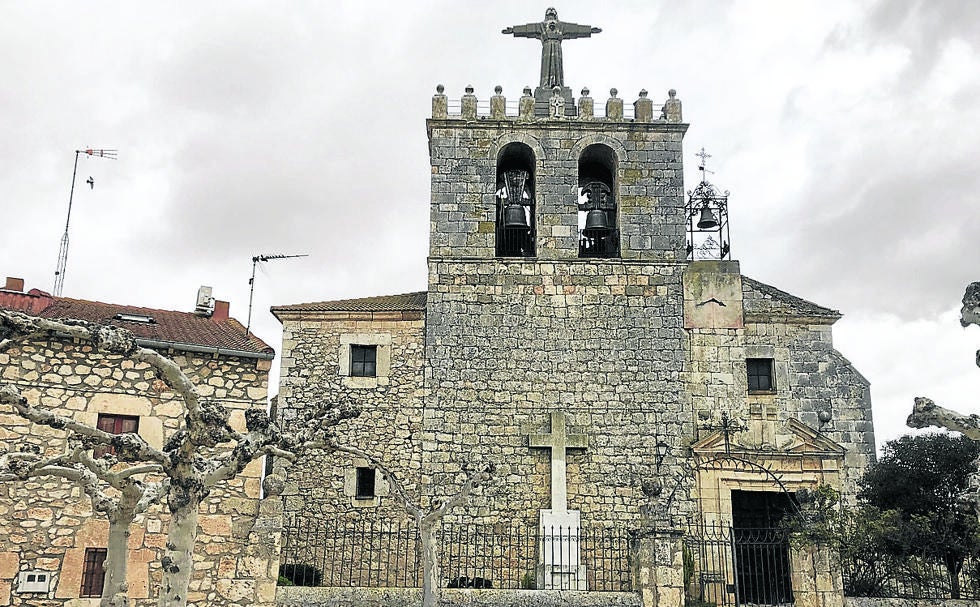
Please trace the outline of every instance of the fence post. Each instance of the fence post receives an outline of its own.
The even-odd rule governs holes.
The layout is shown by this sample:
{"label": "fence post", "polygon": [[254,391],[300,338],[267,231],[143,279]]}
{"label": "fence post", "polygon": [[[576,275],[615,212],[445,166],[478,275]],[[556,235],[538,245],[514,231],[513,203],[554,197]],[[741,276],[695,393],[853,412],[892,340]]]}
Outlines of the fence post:
{"label": "fence post", "polygon": [[844,596],[842,570],[839,560],[827,545],[809,544],[795,546],[791,545],[791,566],[794,603],[797,607],[844,607]]}
{"label": "fence post", "polygon": [[685,596],[683,577],[683,531],[675,529],[643,529],[636,533],[633,546],[635,587],[640,593],[644,607],[684,607]]}

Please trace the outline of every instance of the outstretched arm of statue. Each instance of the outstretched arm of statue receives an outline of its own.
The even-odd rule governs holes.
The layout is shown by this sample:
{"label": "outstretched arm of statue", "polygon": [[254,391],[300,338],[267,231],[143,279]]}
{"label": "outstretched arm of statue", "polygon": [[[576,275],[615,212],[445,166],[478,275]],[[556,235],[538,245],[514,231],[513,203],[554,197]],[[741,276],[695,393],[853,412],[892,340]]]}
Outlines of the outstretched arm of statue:
{"label": "outstretched arm of statue", "polygon": [[527,24],[525,25],[521,25],[509,27],[502,30],[502,34],[511,34],[517,37],[540,38],[540,29],[539,24]]}
{"label": "outstretched arm of statue", "polygon": [[589,37],[593,34],[601,33],[601,28],[571,23],[562,22],[561,25],[562,37],[567,39],[574,38],[584,38]]}

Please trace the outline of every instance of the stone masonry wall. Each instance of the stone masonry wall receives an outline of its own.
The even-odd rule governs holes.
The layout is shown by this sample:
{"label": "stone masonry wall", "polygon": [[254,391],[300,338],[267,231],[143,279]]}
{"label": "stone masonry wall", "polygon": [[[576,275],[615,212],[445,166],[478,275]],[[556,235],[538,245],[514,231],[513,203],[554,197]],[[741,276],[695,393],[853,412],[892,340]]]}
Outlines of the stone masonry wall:
{"label": "stone masonry wall", "polygon": [[682,141],[687,125],[667,122],[631,123],[547,120],[515,124],[512,120],[494,121],[432,120],[428,122],[431,170],[430,258],[493,258],[495,253],[496,167],[498,152],[512,141],[529,145],[535,156],[534,176],[536,196],[537,259],[541,260],[572,259],[578,257],[578,159],[587,146],[600,143],[609,147],[617,157],[614,196],[617,202],[623,259],[684,260],[685,226],[683,206]]}
{"label": "stone masonry wall", "polygon": [[[775,350],[777,391],[773,397],[756,396],[750,398],[750,406],[774,406],[782,416],[795,417],[812,428],[820,428],[826,437],[845,447],[842,490],[844,499],[851,503],[856,497],[858,480],[875,457],[875,447],[869,383],[843,356],[833,348],[831,325],[814,323],[796,324],[790,319],[775,317],[766,322],[748,322],[745,331],[745,346],[761,345],[772,346]],[[823,427],[818,418],[819,411],[828,411],[833,418]]]}
{"label": "stone masonry wall", "polygon": [[528,434],[549,431],[551,410],[567,412],[567,432],[587,434],[588,450],[568,453],[568,507],[581,510],[583,528],[632,528],[640,523],[640,508],[648,504],[639,481],[656,474],[655,459],[657,441],[666,441],[671,449],[663,466],[676,466],[684,455],[684,437],[691,435],[689,412],[682,404],[680,376],[683,365],[680,271],[677,265],[608,260],[546,262],[433,260],[431,264],[427,336],[431,399],[427,405],[423,438],[424,468],[438,496],[450,493],[460,467],[473,460],[491,460],[498,465],[497,482],[456,514],[483,523],[520,523],[531,529],[537,524],[537,510],[550,507],[550,451],[528,448]]}
{"label": "stone masonry wall", "polygon": [[[284,313],[283,357],[279,403],[280,416],[286,428],[301,418],[307,406],[321,400],[349,399],[362,409],[359,417],[344,423],[338,432],[339,442],[362,449],[386,465],[417,503],[420,493],[422,404],[423,390],[423,322],[421,312],[401,313],[305,315],[303,320],[292,320]],[[288,565],[312,565],[322,574],[326,585],[387,585],[418,570],[402,562],[404,558],[395,546],[405,546],[416,537],[403,502],[393,494],[380,472],[375,478],[376,499],[357,499],[354,494],[355,467],[369,464],[342,454],[310,454],[287,469],[284,495],[285,513],[283,564]],[[352,377],[344,374],[351,344],[377,343],[378,378]],[[354,542],[365,547],[363,559],[352,554]],[[402,542],[391,540],[400,527]]]}
{"label": "stone masonry wall", "polygon": [[[286,428],[301,416],[308,405],[324,399],[349,399],[362,409],[359,417],[344,423],[339,433],[341,442],[360,448],[388,465],[410,494],[417,495],[421,457],[419,442],[422,419],[423,373],[423,319],[372,319],[368,313],[350,318],[292,321],[285,319],[279,412]],[[331,454],[322,456],[308,456],[289,468],[285,494],[286,513],[322,517],[374,515],[398,518],[405,517],[404,506],[394,497],[382,498],[379,506],[356,507],[344,491],[345,471],[355,466],[350,458],[342,455]],[[341,374],[341,343],[343,336],[361,336],[366,335],[390,335],[390,374],[372,385],[362,382],[371,378],[351,378]],[[354,343],[364,342],[353,337]]]}
{"label": "stone masonry wall", "polygon": [[[85,547],[106,547],[108,522],[92,515],[90,499],[66,481],[45,478],[26,482],[0,483],[0,605],[31,605],[35,607],[88,604],[91,599],[78,599]],[[68,341],[52,340],[13,347],[0,355],[0,378],[20,389],[28,401],[94,425],[100,412],[140,416],[139,433],[156,448],[179,426],[184,411],[182,403],[147,365],[91,352],[91,347]],[[268,560],[250,558],[257,554],[249,539],[258,514],[261,462],[253,462],[244,472],[211,495],[201,507],[200,530],[195,556],[196,568],[188,599],[222,607],[268,604],[274,597],[276,571],[271,571]],[[265,407],[269,361],[171,352],[171,356],[192,379],[202,395],[215,399],[232,411],[232,426],[244,431],[244,410],[254,407]],[[156,604],[152,597],[161,577],[157,563],[164,547],[169,516],[158,505],[131,526],[130,595],[138,606]],[[48,456],[64,452],[64,432],[31,425],[7,410],[0,414],[0,443],[9,450],[27,442],[39,445]],[[15,582],[18,570],[43,570],[55,574],[50,595],[17,594]]]}

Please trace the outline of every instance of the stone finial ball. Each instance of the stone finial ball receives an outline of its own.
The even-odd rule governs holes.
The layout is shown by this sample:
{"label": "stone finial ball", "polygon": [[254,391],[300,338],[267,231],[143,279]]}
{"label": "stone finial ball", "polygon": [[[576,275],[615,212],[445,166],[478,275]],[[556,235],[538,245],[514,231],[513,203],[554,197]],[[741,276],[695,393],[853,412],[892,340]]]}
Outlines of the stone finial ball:
{"label": "stone finial ball", "polygon": [[648,91],[645,89],[641,89],[641,90],[639,93],[639,97],[642,98],[646,98],[648,94]]}
{"label": "stone finial ball", "polygon": [[496,85],[494,89],[495,94],[499,95],[502,93],[502,89],[503,90],[501,85]]}
{"label": "stone finial ball", "polygon": [[832,413],[827,410],[822,410],[818,412],[818,418],[821,423],[825,424],[831,421],[832,417]]}
{"label": "stone finial ball", "polygon": [[283,478],[276,474],[269,474],[262,482],[262,484],[265,496],[275,496],[282,495],[285,485]]}
{"label": "stone finial ball", "polygon": [[585,97],[589,96],[590,90],[586,87],[584,87],[581,91],[581,96]]}
{"label": "stone finial ball", "polygon": [[676,90],[674,89],[669,89],[668,94],[671,99],[672,99],[676,97]]}
{"label": "stone finial ball", "polygon": [[615,88],[611,88],[610,91],[610,96],[614,98],[617,96],[618,92],[619,91]]}
{"label": "stone finial ball", "polygon": [[561,91],[561,87],[556,85],[552,89],[554,93],[560,93]]}
{"label": "stone finial ball", "polygon": [[437,93],[442,95],[445,89],[445,88],[443,84],[438,84],[436,88]]}
{"label": "stone finial ball", "polygon": [[527,86],[523,89],[523,92],[524,96],[531,96],[532,91],[531,87]]}
{"label": "stone finial ball", "polygon": [[471,85],[467,85],[465,88],[466,95],[467,94],[473,94],[474,92],[474,87]]}

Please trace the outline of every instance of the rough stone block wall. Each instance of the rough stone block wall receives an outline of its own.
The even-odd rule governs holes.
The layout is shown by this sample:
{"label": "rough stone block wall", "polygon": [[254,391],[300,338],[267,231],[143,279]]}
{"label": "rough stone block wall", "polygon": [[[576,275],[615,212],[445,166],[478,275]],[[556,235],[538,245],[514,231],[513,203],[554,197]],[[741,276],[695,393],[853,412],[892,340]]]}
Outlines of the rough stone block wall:
{"label": "rough stone block wall", "polygon": [[[360,448],[385,464],[416,502],[422,497],[418,485],[422,471],[421,432],[423,421],[424,322],[421,313],[404,315],[400,313],[378,314],[364,313],[321,316],[318,320],[284,320],[283,358],[279,399],[279,417],[287,428],[301,420],[306,408],[317,401],[347,399],[362,409],[359,417],[344,423],[338,430],[339,442]],[[350,552],[337,547],[367,533],[389,533],[400,525],[407,530],[410,517],[403,504],[377,475],[378,500],[359,500],[352,497],[351,479],[355,466],[367,464],[341,454],[311,454],[288,468],[283,498],[285,502],[287,546],[284,552],[284,562],[315,565],[330,583],[330,572],[340,576],[340,560],[347,559],[345,570],[357,571],[360,566],[381,578],[382,566],[369,564],[371,558],[378,559],[387,548],[364,554],[367,561],[352,566]],[[348,377],[343,370],[350,343],[365,343],[378,340],[379,378]],[[386,372],[382,367],[382,356],[391,362]]]}
{"label": "rough stone block wall", "polygon": [[[85,547],[106,547],[108,525],[104,518],[93,516],[89,498],[68,482],[50,478],[0,484],[0,605],[63,605],[79,595]],[[139,434],[157,448],[181,423],[184,406],[147,365],[92,352],[90,346],[67,341],[53,340],[16,346],[0,354],[0,378],[17,387],[30,402],[94,425],[100,412],[140,416]],[[224,607],[260,605],[273,594],[276,571],[254,558],[257,554],[250,538],[259,508],[261,461],[256,461],[201,504],[200,530],[195,555],[195,570],[188,599]],[[171,356],[191,378],[202,395],[216,400],[232,411],[232,426],[244,431],[244,410],[266,406],[269,361],[171,352]],[[152,597],[161,577],[157,563],[163,551],[169,517],[158,505],[131,527],[131,595],[138,607],[157,603]],[[0,412],[0,443],[11,449],[28,442],[39,445],[48,457],[65,452],[65,432],[29,424],[9,410]],[[17,571],[38,569],[56,574],[50,595],[19,594],[13,584]]]}
{"label": "rough stone block wall", "polygon": [[612,149],[617,159],[614,196],[618,204],[622,259],[684,260],[685,230],[683,203],[682,139],[687,125],[662,122],[648,123],[623,123],[576,121],[544,121],[516,125],[508,121],[429,120],[428,124],[432,175],[431,186],[430,256],[434,258],[469,258],[492,259],[495,253],[496,167],[498,152],[512,141],[529,145],[535,156],[534,177],[536,195],[537,259],[570,259],[578,257],[578,160],[584,149],[591,144],[603,144]]}
{"label": "rough stone block wall", "polygon": [[[777,389],[775,397],[754,397],[759,406],[765,406],[768,399],[783,416],[795,417],[813,428],[820,428],[826,436],[846,448],[842,473],[844,500],[854,501],[857,490],[857,481],[875,457],[875,446],[869,383],[832,345],[831,325],[814,323],[798,324],[786,318],[775,317],[766,322],[747,322],[745,332],[745,346],[761,345],[772,346],[775,352]],[[818,418],[819,411],[829,411],[832,415],[831,421],[823,427]]]}
{"label": "rough stone block wall", "polygon": [[498,465],[497,483],[456,514],[485,523],[523,521],[530,529],[537,525],[537,510],[550,507],[550,450],[528,448],[528,434],[549,432],[551,410],[567,412],[567,432],[587,434],[590,447],[585,451],[571,451],[568,458],[568,508],[581,510],[583,527],[631,528],[640,522],[640,508],[648,503],[640,490],[640,479],[657,474],[654,465],[657,441],[668,441],[670,450],[663,466],[676,466],[684,455],[685,437],[691,435],[689,408],[682,406],[681,371],[684,365],[679,265],[609,260],[587,260],[555,263],[431,260],[427,318],[428,378],[430,389],[423,434],[424,469],[437,495],[449,495],[463,465],[473,460],[491,460]]}

